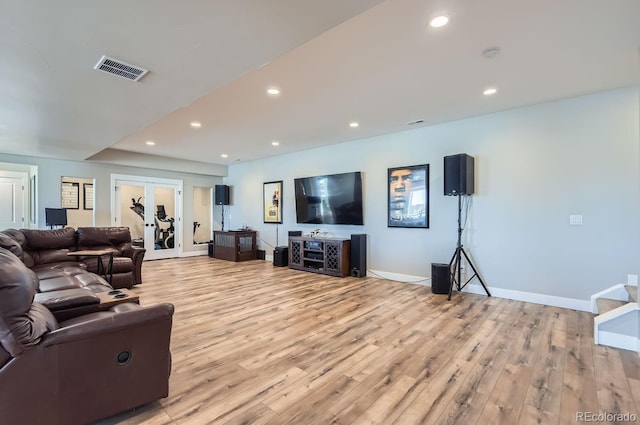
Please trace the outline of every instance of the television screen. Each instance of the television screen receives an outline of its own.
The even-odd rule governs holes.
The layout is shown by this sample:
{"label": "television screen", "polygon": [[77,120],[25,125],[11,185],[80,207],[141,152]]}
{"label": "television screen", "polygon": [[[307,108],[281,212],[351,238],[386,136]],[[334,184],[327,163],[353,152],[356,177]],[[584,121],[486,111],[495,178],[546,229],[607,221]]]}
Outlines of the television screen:
{"label": "television screen", "polygon": [[342,224],[363,225],[363,212],[362,179],[361,172],[353,172],[338,174],[294,179],[295,191],[296,215],[297,223],[324,224]]}
{"label": "television screen", "polygon": [[67,210],[65,209],[49,208],[45,208],[45,220],[47,226],[59,226],[57,225],[66,226],[67,224]]}

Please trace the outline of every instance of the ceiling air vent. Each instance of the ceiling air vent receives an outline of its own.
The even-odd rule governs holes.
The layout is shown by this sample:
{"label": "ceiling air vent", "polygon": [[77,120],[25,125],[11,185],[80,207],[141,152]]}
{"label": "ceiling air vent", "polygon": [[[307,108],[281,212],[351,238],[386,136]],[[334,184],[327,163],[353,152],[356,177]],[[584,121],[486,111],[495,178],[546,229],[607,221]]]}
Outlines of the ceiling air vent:
{"label": "ceiling air vent", "polygon": [[94,69],[108,73],[119,77],[134,81],[138,81],[149,71],[145,69],[134,65],[128,64],[119,60],[103,55],[102,57],[94,67]]}

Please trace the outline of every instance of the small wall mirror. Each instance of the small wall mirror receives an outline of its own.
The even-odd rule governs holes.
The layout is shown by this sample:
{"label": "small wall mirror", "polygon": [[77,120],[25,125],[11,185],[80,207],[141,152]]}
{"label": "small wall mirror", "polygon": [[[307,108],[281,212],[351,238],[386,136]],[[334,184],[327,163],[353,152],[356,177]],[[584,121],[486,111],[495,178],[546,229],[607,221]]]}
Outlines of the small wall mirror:
{"label": "small wall mirror", "polygon": [[95,179],[90,178],[70,177],[63,176],[61,179],[61,208],[67,209],[67,226],[75,228],[82,227],[90,227],[95,226],[95,204],[94,195]]}
{"label": "small wall mirror", "polygon": [[[212,218],[212,188],[208,187],[194,187],[193,190],[193,245],[206,244],[211,240],[212,236],[211,228]],[[185,226],[185,237],[187,230]]]}

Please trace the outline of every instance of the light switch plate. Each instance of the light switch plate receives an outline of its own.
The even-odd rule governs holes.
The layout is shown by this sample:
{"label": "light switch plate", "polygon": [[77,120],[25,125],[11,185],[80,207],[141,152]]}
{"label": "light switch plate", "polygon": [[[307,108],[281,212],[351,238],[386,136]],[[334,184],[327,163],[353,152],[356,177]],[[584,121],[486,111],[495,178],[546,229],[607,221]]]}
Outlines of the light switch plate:
{"label": "light switch plate", "polygon": [[583,216],[581,215],[570,215],[569,220],[570,225],[582,225],[583,223]]}

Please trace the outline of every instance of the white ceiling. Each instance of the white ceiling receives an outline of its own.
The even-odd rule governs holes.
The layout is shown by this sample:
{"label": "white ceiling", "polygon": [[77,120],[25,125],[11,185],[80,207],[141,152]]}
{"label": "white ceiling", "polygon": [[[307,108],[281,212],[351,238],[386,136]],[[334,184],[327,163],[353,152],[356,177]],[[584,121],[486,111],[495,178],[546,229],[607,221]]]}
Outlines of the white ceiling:
{"label": "white ceiling", "polygon": [[[423,118],[425,126],[541,102],[640,83],[640,1],[636,0],[263,0],[93,0],[0,0],[0,152],[15,154],[152,166],[152,155],[162,156],[162,167],[188,172],[197,169],[189,161],[223,165],[415,128],[406,122]],[[137,83],[92,70],[102,54],[151,70]],[[450,16],[450,24],[437,30],[427,26],[429,18],[442,12]],[[493,59],[483,58],[482,51],[497,45],[502,53]],[[496,86],[499,93],[488,98],[481,93],[487,86]],[[273,85],[282,89],[279,97],[268,96],[265,90]],[[192,119],[202,122],[200,130],[189,127]],[[347,126],[352,120],[361,123],[355,130]],[[148,139],[157,142],[153,148],[144,144]]]}

